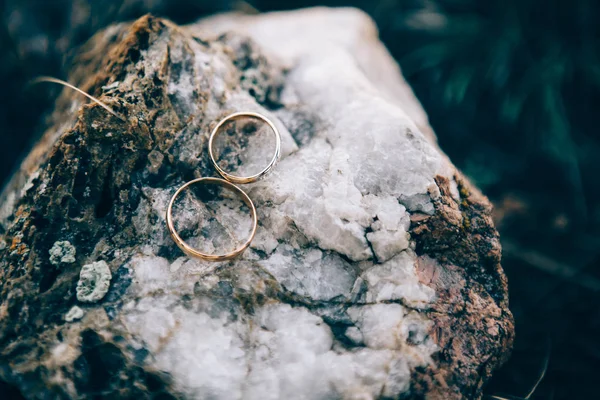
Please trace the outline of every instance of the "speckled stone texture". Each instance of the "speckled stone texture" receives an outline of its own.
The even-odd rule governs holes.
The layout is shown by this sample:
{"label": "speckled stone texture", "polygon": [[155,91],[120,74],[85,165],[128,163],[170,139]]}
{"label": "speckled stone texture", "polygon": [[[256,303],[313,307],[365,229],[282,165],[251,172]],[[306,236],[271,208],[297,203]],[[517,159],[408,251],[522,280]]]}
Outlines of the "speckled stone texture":
{"label": "speckled stone texture", "polygon": [[[222,15],[183,28],[152,16],[101,31],[81,50],[69,81],[95,95],[123,116],[124,122],[67,89],[57,102],[49,128],[1,195],[0,292],[0,388],[9,388],[27,398],[300,399],[480,398],[484,383],[509,354],[514,334],[497,234],[491,222],[489,202],[461,176],[438,148],[425,115],[365,14],[353,9],[312,9],[256,16]],[[242,258],[218,265],[186,258],[169,238],[163,217],[169,198],[180,184],[197,176],[215,176],[206,153],[208,133],[217,120],[234,111],[259,111],[272,119],[282,133],[282,161],[266,179],[244,187],[256,205],[260,221],[255,241]],[[80,302],[76,295],[83,265],[105,265],[110,269],[108,292]],[[217,225],[231,219],[231,210],[223,206]],[[62,256],[64,241],[70,244],[67,260]]]}

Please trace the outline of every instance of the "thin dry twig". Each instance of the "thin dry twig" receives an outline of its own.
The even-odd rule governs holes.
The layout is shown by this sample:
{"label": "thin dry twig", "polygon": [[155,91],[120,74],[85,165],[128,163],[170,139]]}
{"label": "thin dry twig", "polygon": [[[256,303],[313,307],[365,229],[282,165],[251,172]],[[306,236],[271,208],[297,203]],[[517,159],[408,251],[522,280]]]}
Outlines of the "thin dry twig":
{"label": "thin dry twig", "polygon": [[260,13],[260,11],[248,1],[240,0],[233,2],[232,10],[238,11],[248,15],[255,15]]}
{"label": "thin dry twig", "polygon": [[548,339],[547,346],[547,350],[544,359],[542,367],[538,378],[528,393],[525,397],[519,397],[507,395],[488,395],[484,396],[484,399],[489,400],[530,400],[533,395],[544,378],[546,374],[549,364],[551,349],[551,345]]}
{"label": "thin dry twig", "polygon": [[526,400],[529,400],[536,390],[544,378],[548,368],[550,358],[551,348],[550,340],[548,340],[547,345],[548,346],[541,371],[537,381],[536,382],[533,386],[530,391],[525,397]]}
{"label": "thin dry twig", "polygon": [[35,78],[29,82],[29,85],[32,85],[44,82],[47,82],[59,84],[65,86],[74,90],[85,96],[106,110],[111,114],[121,120],[126,122],[125,118],[114,111],[108,106],[96,98],[87,93],[71,84],[62,80],[56,78],[45,76],[42,76]]}

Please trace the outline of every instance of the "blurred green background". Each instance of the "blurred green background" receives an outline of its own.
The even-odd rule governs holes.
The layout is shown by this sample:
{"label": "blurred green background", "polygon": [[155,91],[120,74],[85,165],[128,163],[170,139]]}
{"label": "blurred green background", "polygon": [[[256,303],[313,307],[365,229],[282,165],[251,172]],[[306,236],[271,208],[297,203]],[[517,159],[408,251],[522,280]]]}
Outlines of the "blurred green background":
{"label": "blurred green background", "polygon": [[248,2],[195,0],[54,0],[0,0],[0,74],[3,83],[0,92],[0,182],[6,179],[37,134],[59,88],[38,88],[24,93],[24,84],[35,75],[50,75],[65,79],[74,48],[102,27],[114,22],[131,19],[151,12],[182,24],[212,13],[233,10],[249,12],[289,9],[318,5],[359,7],[372,16],[379,28],[381,37],[397,61],[427,112],[442,148],[459,168],[490,197],[496,207],[495,218],[505,251],[503,265],[510,281],[511,308],[517,322],[517,339],[512,359],[493,379],[485,393],[526,397],[550,357],[546,377],[530,399],[578,399],[599,398],[594,380],[600,371],[600,183],[600,131],[595,125],[600,103],[600,0],[487,0],[393,0],[367,1],[253,0]]}

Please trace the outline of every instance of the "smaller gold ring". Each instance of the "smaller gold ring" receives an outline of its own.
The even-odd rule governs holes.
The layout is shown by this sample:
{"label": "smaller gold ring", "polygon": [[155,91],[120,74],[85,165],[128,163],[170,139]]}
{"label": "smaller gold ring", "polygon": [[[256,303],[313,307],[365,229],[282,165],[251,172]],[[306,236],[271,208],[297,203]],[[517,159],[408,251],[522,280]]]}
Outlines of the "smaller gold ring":
{"label": "smaller gold ring", "polygon": [[[171,236],[179,248],[188,255],[209,261],[223,261],[232,259],[239,255],[251,244],[257,229],[257,218],[255,206],[247,194],[237,186],[225,180],[218,178],[205,177],[192,180],[183,185],[175,192],[168,205],[166,215],[167,226]],[[252,229],[249,238],[239,247],[229,253],[219,255],[207,254],[193,248],[184,241],[177,232],[174,225],[172,213],[172,209],[175,201],[181,192],[190,186],[198,183],[220,185],[236,193],[250,209],[252,220]]]}
{"label": "smaller gold ring", "polygon": [[[256,181],[268,173],[275,165],[280,157],[281,147],[281,138],[278,130],[270,120],[261,114],[253,112],[238,112],[229,115],[220,121],[212,131],[209,140],[208,148],[211,161],[216,170],[222,177],[228,181],[239,184],[251,183]],[[276,147],[275,152],[270,162],[263,170],[256,174],[249,176],[237,176],[226,172],[219,166],[216,160],[213,149],[213,143],[215,138],[218,134],[219,130],[226,122],[241,118],[244,117],[249,117],[258,119],[267,124],[274,134],[276,143]]]}

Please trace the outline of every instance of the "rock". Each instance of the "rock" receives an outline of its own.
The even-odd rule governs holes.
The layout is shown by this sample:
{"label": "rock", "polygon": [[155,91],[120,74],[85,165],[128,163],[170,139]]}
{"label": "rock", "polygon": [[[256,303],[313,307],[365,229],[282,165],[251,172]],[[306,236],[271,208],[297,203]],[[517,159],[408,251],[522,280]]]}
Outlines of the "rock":
{"label": "rock", "polygon": [[3,89],[0,93],[0,119],[2,123],[3,145],[0,149],[0,182],[5,182],[27,145],[37,137],[36,123],[51,107],[59,90],[46,85],[34,86],[32,90],[24,90],[31,79],[43,75],[65,78],[76,54],[75,49],[99,30],[117,22],[128,21],[148,12],[171,17],[180,21],[192,21],[202,15],[231,10],[231,1],[199,0],[84,0],[65,1],[60,3],[23,0],[3,0],[0,4],[0,11],[4,22],[0,30],[0,72]]}
{"label": "rock", "polygon": [[[491,373],[508,357],[514,336],[505,278],[500,265],[500,246],[487,199],[468,183],[439,150],[424,113],[378,38],[372,22],[358,10],[320,8],[257,16],[223,15],[181,27],[151,16],[102,30],[82,49],[69,81],[99,98],[124,118],[124,122],[68,90],[57,101],[50,128],[20,167],[1,197],[4,250],[0,250],[0,380],[28,398],[154,397],[202,399],[333,399],[419,398],[440,399],[479,398]],[[266,179],[244,187],[256,205],[260,222],[256,239],[241,258],[219,265],[186,258],[168,236],[164,220],[166,205],[177,187],[194,177],[215,175],[205,151],[210,128],[229,112],[258,111],[272,119],[282,133],[282,160]],[[196,211],[184,207],[180,218],[184,230],[199,233],[200,243],[216,247],[215,234],[238,236],[247,228],[226,200],[211,206],[218,215],[200,230]],[[78,263],[54,267],[47,254],[57,240],[68,240],[77,250],[82,279],[94,283],[93,297],[82,297]],[[93,299],[81,321],[69,324],[64,317],[78,300]]]}

